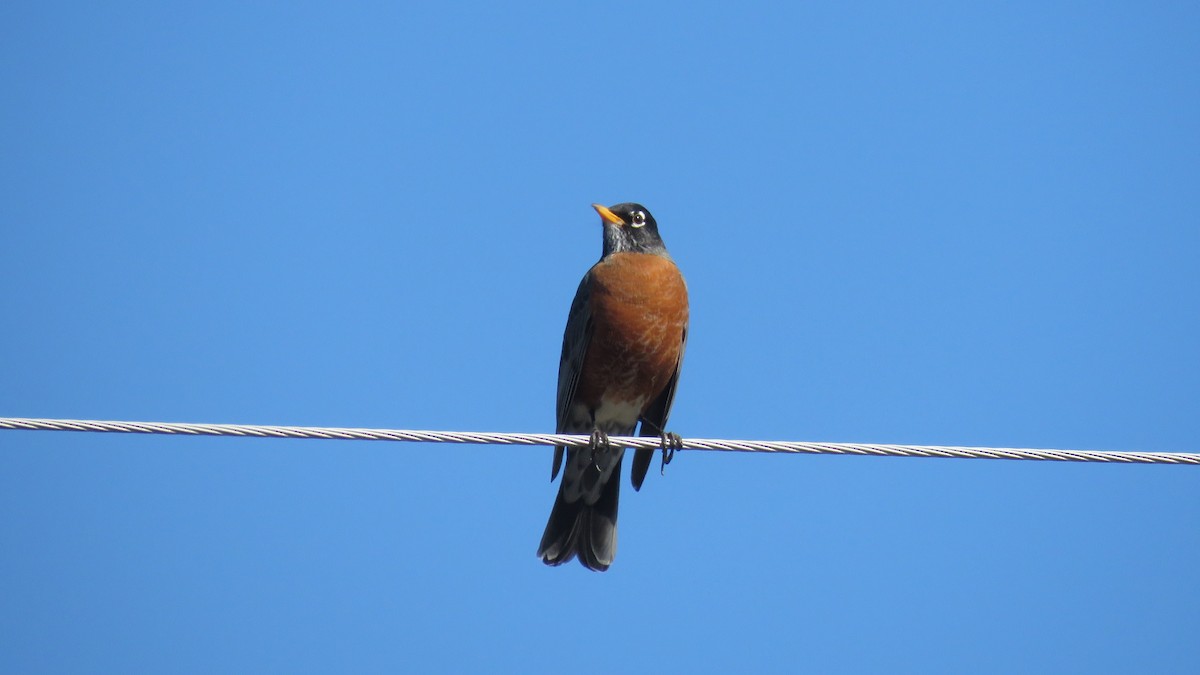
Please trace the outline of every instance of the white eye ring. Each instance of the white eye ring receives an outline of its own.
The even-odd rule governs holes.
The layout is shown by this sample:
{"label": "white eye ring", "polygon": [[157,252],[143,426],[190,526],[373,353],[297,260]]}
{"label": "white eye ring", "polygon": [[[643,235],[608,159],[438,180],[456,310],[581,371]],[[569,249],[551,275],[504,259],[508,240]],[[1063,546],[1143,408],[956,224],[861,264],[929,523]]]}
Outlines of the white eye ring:
{"label": "white eye ring", "polygon": [[646,216],[644,212],[640,211],[636,211],[633,215],[632,222],[632,227],[639,228],[645,225],[646,221]]}

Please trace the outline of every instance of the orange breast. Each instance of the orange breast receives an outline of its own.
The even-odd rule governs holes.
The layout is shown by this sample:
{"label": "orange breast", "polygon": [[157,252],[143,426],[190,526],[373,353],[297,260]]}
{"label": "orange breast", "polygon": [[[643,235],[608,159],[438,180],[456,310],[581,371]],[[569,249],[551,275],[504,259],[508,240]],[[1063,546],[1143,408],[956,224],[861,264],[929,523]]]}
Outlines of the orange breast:
{"label": "orange breast", "polygon": [[688,323],[688,302],[686,285],[676,265],[668,258],[650,254],[624,252],[611,255],[592,268],[590,307],[593,324],[593,332],[583,364],[575,399],[592,407],[598,406],[601,400],[633,402],[639,401],[643,410],[666,385],[681,357],[683,335]]}

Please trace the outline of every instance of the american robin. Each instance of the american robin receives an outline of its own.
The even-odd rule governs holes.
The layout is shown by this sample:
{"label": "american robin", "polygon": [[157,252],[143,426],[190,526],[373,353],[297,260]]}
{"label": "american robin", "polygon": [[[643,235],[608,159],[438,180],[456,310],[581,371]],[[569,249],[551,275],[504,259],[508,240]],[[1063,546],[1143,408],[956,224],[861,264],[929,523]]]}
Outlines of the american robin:
{"label": "american robin", "polygon": [[[656,221],[646,208],[631,202],[608,207],[593,204],[604,225],[602,258],[584,275],[572,304],[566,325],[560,362],[557,401],[557,433],[591,433],[589,447],[555,447],[551,480],[557,476],[566,452],[566,468],[537,555],[548,565],[560,565],[577,556],[584,566],[595,571],[606,571],[614,559],[621,462],[626,448],[611,447],[607,435],[632,435],[640,424],[640,436],[662,436],[665,461],[668,442],[679,443],[677,435],[670,441],[664,431],[675,393],[686,344],[689,314],[686,284],[659,235]],[[636,450],[630,479],[635,490],[640,490],[654,450]]]}

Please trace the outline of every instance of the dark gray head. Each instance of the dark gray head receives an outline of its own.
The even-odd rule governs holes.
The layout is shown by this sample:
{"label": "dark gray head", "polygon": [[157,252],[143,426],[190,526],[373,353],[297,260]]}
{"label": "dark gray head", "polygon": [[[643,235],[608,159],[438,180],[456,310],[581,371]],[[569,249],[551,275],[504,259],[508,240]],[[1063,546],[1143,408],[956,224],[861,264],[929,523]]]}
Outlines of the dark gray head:
{"label": "dark gray head", "polygon": [[603,229],[603,256],[621,252],[640,252],[668,256],[666,248],[659,234],[655,219],[645,207],[636,203],[622,203],[609,207],[605,207],[599,204],[592,205],[602,218]]}

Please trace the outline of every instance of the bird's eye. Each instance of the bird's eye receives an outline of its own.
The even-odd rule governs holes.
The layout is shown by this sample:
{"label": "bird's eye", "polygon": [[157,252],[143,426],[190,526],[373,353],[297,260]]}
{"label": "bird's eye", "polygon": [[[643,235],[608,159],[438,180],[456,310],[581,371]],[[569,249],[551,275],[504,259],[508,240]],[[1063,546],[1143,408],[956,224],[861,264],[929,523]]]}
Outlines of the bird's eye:
{"label": "bird's eye", "polygon": [[645,225],[646,221],[646,214],[641,211],[636,211],[632,217],[632,227],[641,227]]}

